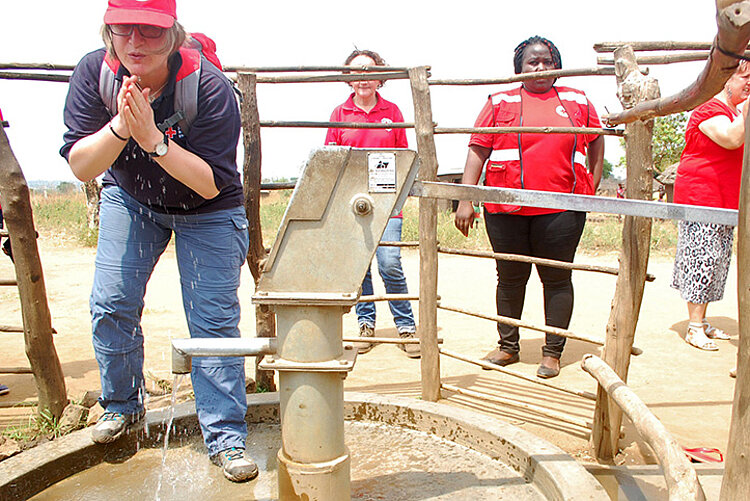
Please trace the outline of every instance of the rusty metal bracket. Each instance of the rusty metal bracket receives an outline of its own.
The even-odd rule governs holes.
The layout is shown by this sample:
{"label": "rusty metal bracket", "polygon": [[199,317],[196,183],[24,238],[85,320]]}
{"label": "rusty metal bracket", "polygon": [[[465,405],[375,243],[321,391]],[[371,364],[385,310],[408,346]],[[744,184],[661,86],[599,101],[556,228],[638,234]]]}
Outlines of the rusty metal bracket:
{"label": "rusty metal bracket", "polygon": [[353,369],[357,356],[358,350],[354,349],[352,344],[345,343],[342,356],[336,359],[317,362],[301,362],[283,359],[275,355],[266,355],[259,364],[259,367],[264,370],[270,370],[295,372],[349,372]]}

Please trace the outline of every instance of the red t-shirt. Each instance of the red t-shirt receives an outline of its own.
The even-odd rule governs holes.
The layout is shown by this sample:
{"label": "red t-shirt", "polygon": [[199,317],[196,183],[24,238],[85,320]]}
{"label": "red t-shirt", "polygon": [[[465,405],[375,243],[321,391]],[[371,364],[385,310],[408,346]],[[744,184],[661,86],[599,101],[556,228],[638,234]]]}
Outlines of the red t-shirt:
{"label": "red t-shirt", "polygon": [[693,110],[685,132],[686,143],[680,161],[674,187],[674,203],[733,209],[738,209],[744,146],[733,150],[721,147],[702,132],[698,127],[700,123],[716,116],[725,116],[732,120],[739,115],[725,104],[714,98]]}
{"label": "red t-shirt", "polygon": [[[335,145],[362,148],[408,148],[405,129],[333,129],[328,129],[325,141],[325,145]],[[402,113],[396,105],[384,99],[377,93],[377,104],[370,112],[366,112],[355,105],[353,101],[354,94],[351,94],[347,101],[335,108],[329,120],[333,122],[382,123],[398,123],[404,121]]]}

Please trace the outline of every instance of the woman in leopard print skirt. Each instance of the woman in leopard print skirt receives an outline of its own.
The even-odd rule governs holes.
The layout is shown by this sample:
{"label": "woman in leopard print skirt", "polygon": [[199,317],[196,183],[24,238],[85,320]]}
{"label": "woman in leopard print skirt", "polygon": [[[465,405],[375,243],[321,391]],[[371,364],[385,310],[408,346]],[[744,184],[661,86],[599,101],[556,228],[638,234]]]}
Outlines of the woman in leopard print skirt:
{"label": "woman in leopard print skirt", "polygon": [[[676,203],[734,209],[738,208],[740,181],[743,160],[744,124],[748,109],[747,99],[750,94],[750,63],[743,61],[719,94],[693,111],[686,129],[686,145],[681,157],[674,189],[674,199]],[[719,350],[713,339],[730,339],[727,334],[706,322],[707,303],[720,300],[723,296],[731,256],[733,240],[733,226],[680,220],[678,242],[671,286],[680,291],[687,304],[689,323],[685,339],[689,344],[703,350]]]}

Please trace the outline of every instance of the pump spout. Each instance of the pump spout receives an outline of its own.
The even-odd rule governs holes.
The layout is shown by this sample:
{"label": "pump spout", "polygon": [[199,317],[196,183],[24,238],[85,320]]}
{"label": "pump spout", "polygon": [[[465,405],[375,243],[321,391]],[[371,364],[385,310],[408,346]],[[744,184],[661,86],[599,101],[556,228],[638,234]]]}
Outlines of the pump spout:
{"label": "pump spout", "polygon": [[185,374],[190,373],[192,364],[192,357],[222,356],[226,357],[235,356],[251,356],[271,354],[276,354],[276,338],[192,338],[188,339],[172,339],[172,374]]}

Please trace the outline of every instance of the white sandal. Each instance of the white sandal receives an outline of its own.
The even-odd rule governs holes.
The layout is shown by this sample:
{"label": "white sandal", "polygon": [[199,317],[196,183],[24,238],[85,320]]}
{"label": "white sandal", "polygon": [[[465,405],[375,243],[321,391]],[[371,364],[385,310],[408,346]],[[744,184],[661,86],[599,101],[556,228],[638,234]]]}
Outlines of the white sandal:
{"label": "white sandal", "polygon": [[730,336],[726,334],[723,330],[710,325],[705,319],[702,324],[706,336],[710,339],[727,340],[731,340]]}
{"label": "white sandal", "polygon": [[685,341],[689,344],[699,349],[707,351],[718,351],[718,346],[710,339],[706,335],[702,327],[701,328],[697,328],[689,326],[686,334]]}

